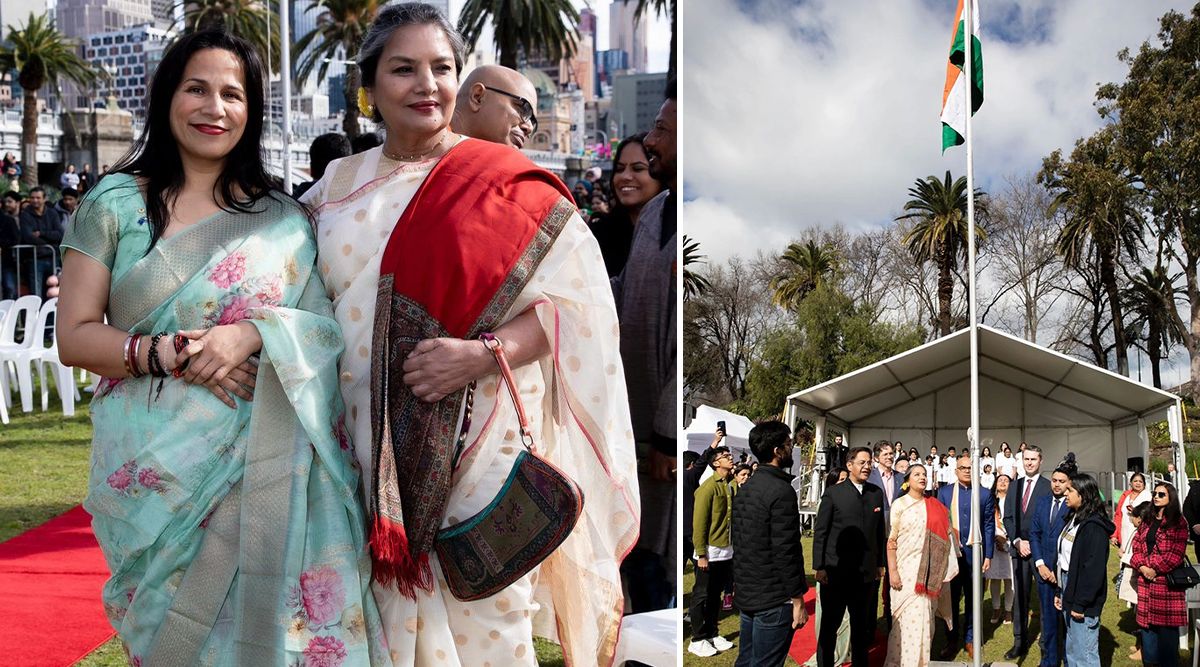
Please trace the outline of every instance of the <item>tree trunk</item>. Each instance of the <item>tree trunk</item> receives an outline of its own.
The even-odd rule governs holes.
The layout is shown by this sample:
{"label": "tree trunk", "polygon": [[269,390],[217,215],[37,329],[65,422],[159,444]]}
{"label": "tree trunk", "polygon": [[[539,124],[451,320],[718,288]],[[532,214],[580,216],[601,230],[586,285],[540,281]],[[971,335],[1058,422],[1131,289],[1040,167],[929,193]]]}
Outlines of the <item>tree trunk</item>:
{"label": "tree trunk", "polygon": [[21,141],[22,169],[21,182],[30,188],[38,185],[38,164],[36,147],[37,143],[38,115],[38,98],[36,89],[25,89],[24,92]]}
{"label": "tree trunk", "polygon": [[1151,364],[1153,387],[1161,389],[1162,387],[1161,372],[1160,368],[1162,357],[1161,343],[1162,337],[1161,328],[1152,317],[1149,324],[1149,330],[1147,351]]}
{"label": "tree trunk", "polygon": [[1191,396],[1194,401],[1200,402],[1200,276],[1197,275],[1200,270],[1200,234],[1185,234],[1181,235],[1186,259],[1185,263],[1186,288],[1190,310],[1190,330],[1184,332],[1184,343],[1190,357],[1190,372]]}
{"label": "tree trunk", "polygon": [[346,70],[343,93],[346,104],[346,109],[343,120],[343,131],[351,140],[361,135],[359,124],[358,93],[361,83],[359,70],[357,66],[348,66]]}
{"label": "tree trunk", "polygon": [[518,51],[516,47],[509,48],[505,47],[502,47],[499,57],[499,65],[515,70],[518,69]]}
{"label": "tree trunk", "polygon": [[953,290],[953,283],[950,265],[952,258],[944,242],[939,243],[938,257],[939,275],[938,280],[939,324],[940,336],[948,336],[952,331],[952,325],[951,306]]}
{"label": "tree trunk", "polygon": [[677,74],[677,35],[678,31],[677,16],[677,0],[671,0],[669,5],[671,14],[671,33],[668,70],[667,77],[668,81],[676,78]]}
{"label": "tree trunk", "polygon": [[1128,354],[1122,312],[1116,279],[1115,266],[1117,249],[1113,246],[1099,248],[1101,255],[1101,279],[1108,297],[1113,327],[1117,371],[1120,375],[1129,376]]}

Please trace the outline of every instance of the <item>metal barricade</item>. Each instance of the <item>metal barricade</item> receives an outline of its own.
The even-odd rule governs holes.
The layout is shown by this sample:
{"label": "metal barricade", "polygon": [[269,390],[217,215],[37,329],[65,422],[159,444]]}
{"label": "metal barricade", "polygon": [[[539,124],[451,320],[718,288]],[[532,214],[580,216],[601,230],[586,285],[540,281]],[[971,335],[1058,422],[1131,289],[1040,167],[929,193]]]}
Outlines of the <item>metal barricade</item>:
{"label": "metal barricade", "polygon": [[[19,296],[21,283],[25,280],[25,275],[22,269],[22,256],[28,253],[28,258],[33,264],[33,284],[29,286],[30,292],[44,298],[46,289],[45,280],[51,275],[57,275],[59,268],[59,250],[56,246],[45,245],[19,244],[12,247],[16,266],[16,273],[17,291]],[[48,249],[51,261],[51,272],[45,276],[40,275],[39,268],[40,264],[38,260],[40,255],[44,258]]]}

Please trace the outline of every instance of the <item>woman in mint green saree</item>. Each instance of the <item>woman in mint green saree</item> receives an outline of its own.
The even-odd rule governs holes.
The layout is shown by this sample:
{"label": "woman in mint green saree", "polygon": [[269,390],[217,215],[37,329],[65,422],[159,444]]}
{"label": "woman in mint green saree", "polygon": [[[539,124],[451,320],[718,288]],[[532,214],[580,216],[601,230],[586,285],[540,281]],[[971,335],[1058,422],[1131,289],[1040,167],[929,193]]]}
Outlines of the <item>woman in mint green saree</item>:
{"label": "woman in mint green saree", "polygon": [[385,664],[388,659],[373,598],[356,469],[343,420],[336,366],[344,345],[322,283],[314,271],[316,248],[309,219],[298,203],[271,188],[259,152],[263,118],[262,64],[248,43],[222,32],[206,31],[182,38],[166,53],[151,86],[146,129],[133,151],[85,198],[63,243],[65,253],[58,333],[63,361],[104,375],[91,406],[94,436],[87,508],[112,574],[103,591],[104,606],[134,665],[302,665],[309,667]]}

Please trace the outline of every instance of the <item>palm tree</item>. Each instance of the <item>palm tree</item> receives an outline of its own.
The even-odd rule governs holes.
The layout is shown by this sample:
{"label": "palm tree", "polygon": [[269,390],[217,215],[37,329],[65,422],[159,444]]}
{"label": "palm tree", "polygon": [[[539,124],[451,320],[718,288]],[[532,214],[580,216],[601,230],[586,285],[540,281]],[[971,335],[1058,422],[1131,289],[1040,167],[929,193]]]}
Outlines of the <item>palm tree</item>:
{"label": "palm tree", "polygon": [[[677,34],[677,0],[637,0],[637,5],[634,16],[635,20],[640,20],[651,9],[656,16],[662,16],[665,12],[669,15],[671,26],[671,33],[668,70],[667,75],[668,80],[675,78],[677,69],[676,58]],[[627,3],[632,0],[622,0]]]}
{"label": "palm tree", "polygon": [[1147,354],[1150,358],[1153,382],[1156,388],[1162,388],[1160,368],[1161,360],[1167,356],[1171,347],[1183,341],[1185,330],[1183,322],[1178,313],[1176,301],[1182,290],[1178,289],[1164,267],[1160,264],[1153,269],[1145,268],[1132,277],[1130,286],[1126,291],[1125,296],[1132,318],[1132,323],[1139,331],[1144,325],[1147,330],[1145,341]]}
{"label": "palm tree", "polygon": [[181,26],[176,25],[181,35],[209,28],[220,27],[247,40],[257,48],[264,61],[269,61],[272,72],[278,72],[280,63],[280,44],[279,15],[277,10],[278,0],[181,0],[184,8]]}
{"label": "palm tree", "polygon": [[788,310],[794,310],[807,295],[816,288],[835,271],[838,257],[831,247],[818,245],[815,241],[809,240],[806,244],[792,243],[780,257],[781,261],[788,265],[787,270],[771,279],[770,286],[773,292],[773,300],[775,304]]}
{"label": "palm tree", "polygon": [[[895,220],[913,219],[917,222],[901,241],[918,263],[932,262],[938,270],[938,331],[941,336],[950,335],[953,327],[951,308],[954,284],[953,273],[961,258],[966,259],[968,235],[966,177],[953,178],[948,170],[943,180],[931,175],[924,179],[918,179],[908,193],[912,198],[903,207],[908,212]],[[977,213],[982,213],[984,193],[977,189],[974,194]],[[982,240],[985,236],[982,226],[975,224],[975,235]]]}
{"label": "palm tree", "polygon": [[100,73],[77,54],[77,43],[66,38],[57,31],[52,20],[45,14],[38,16],[31,12],[24,26],[19,28],[8,27],[7,43],[0,46],[0,72],[18,71],[16,77],[23,89],[22,133],[21,139],[23,167],[21,181],[31,187],[38,184],[38,163],[36,153],[38,125],[38,91],[48,83],[56,84],[64,78],[75,83],[82,89],[88,88],[100,79]]}
{"label": "palm tree", "polygon": [[574,55],[579,34],[577,26],[581,17],[571,0],[466,0],[460,15],[458,25],[470,49],[474,49],[486,26],[491,24],[499,64],[516,70],[522,55],[529,60],[543,58],[555,62]]}
{"label": "palm tree", "polygon": [[[300,38],[295,47],[298,53],[305,54],[298,64],[296,80],[306,81],[315,68],[318,82],[325,81],[331,60],[354,58],[360,49],[363,39],[381,4],[379,0],[313,0],[305,12],[319,11],[315,28]],[[346,110],[343,120],[343,130],[348,137],[355,138],[360,134],[357,100],[358,91],[361,85],[361,75],[357,66],[349,65],[346,69],[345,83],[343,88]]]}
{"label": "palm tree", "polygon": [[699,243],[684,234],[683,241],[684,271],[683,279],[684,285],[684,300],[688,300],[705,292],[710,286],[708,280],[703,276],[687,268],[691,264],[706,264],[703,260],[706,256],[699,253]]}
{"label": "palm tree", "polygon": [[1047,214],[1063,213],[1064,222],[1056,241],[1056,249],[1068,266],[1077,267],[1088,260],[1092,249],[1098,258],[1101,283],[1105,291],[1111,312],[1118,373],[1129,375],[1128,356],[1124,317],[1117,277],[1117,264],[1125,254],[1135,259],[1141,240],[1142,225],[1134,177],[1127,175],[1119,164],[1112,129],[1110,125],[1087,139],[1078,141],[1068,161],[1057,150],[1045,159],[1039,179],[1054,196]]}

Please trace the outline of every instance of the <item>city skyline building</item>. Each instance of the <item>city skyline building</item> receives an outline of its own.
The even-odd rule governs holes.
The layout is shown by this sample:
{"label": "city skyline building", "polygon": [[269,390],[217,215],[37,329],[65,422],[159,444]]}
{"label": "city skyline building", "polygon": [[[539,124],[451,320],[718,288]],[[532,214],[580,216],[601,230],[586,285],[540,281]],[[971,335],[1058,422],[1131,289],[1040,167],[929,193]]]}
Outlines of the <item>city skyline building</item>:
{"label": "city skyline building", "polygon": [[653,126],[654,120],[662,103],[666,88],[666,73],[634,73],[615,76],[613,87],[613,101],[609,116],[609,125],[611,129],[615,124],[616,136],[623,138],[635,133],[648,131]]}
{"label": "city skyline building", "polygon": [[137,25],[155,21],[151,0],[58,0],[56,8],[56,26],[64,36],[82,39],[92,35],[121,30]]}
{"label": "city skyline building", "polygon": [[151,65],[156,66],[168,37],[168,32],[152,23],[146,23],[122,30],[110,31],[90,35],[85,39],[84,56],[95,68],[109,72],[110,82],[101,84],[95,91],[98,95],[76,93],[74,98],[64,97],[72,107],[90,107],[101,98],[114,97],[119,107],[139,117],[143,115],[149,79],[153,72]]}
{"label": "city skyline building", "polygon": [[609,8],[609,16],[608,33],[610,50],[624,50],[629,56],[628,68],[635,72],[642,73],[646,72],[648,63],[647,24],[645,20],[635,20],[636,3],[623,0],[613,0]]}

